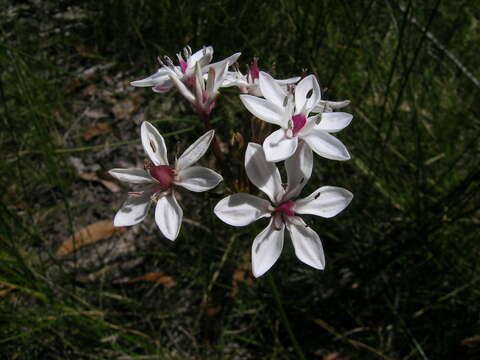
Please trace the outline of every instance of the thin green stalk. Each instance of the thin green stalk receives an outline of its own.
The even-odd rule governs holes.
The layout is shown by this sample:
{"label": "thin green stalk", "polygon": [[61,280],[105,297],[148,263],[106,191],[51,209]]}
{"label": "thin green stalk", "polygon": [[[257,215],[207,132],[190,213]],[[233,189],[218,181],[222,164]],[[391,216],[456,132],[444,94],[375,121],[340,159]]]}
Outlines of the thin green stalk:
{"label": "thin green stalk", "polygon": [[280,314],[281,319],[287,331],[289,337],[296,352],[299,359],[302,360],[307,360],[293,332],[289,321],[287,317],[282,303],[280,294],[276,285],[273,275],[272,275],[270,271],[267,275],[272,292]]}

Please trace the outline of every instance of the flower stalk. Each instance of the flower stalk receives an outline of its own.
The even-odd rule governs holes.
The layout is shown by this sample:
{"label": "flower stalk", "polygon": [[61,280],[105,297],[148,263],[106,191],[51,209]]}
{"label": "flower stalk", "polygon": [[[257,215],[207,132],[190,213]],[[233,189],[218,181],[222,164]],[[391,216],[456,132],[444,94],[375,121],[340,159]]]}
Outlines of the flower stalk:
{"label": "flower stalk", "polygon": [[276,304],[279,312],[280,318],[285,328],[296,353],[297,353],[298,359],[303,360],[307,360],[295,336],[283,306],[282,300],[273,275],[270,272],[267,277],[268,277],[268,281]]}

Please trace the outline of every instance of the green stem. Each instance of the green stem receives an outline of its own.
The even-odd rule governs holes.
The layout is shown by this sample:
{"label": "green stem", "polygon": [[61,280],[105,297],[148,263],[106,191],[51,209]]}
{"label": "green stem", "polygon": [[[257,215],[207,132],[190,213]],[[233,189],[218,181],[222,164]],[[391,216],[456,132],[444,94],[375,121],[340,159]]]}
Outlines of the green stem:
{"label": "green stem", "polygon": [[273,275],[272,275],[270,271],[267,275],[272,292],[280,314],[281,319],[287,331],[289,337],[297,354],[299,360],[307,360],[293,332],[289,321],[287,317],[282,303],[280,294],[276,285]]}
{"label": "green stem", "polygon": [[[220,166],[224,164],[224,157],[221,151],[216,133],[215,135],[212,142],[212,146],[214,154]],[[201,112],[200,115],[204,123],[205,130],[211,130],[213,129],[211,125],[210,119],[210,115],[204,112]]]}

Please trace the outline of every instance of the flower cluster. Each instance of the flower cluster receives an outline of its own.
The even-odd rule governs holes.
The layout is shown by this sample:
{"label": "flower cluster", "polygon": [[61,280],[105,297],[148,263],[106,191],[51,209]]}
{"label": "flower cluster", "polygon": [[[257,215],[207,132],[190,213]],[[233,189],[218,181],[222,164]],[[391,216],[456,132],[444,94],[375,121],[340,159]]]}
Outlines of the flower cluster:
{"label": "flower cluster", "polygon": [[[127,199],[116,215],[114,221],[114,226],[131,226],[139,223],[145,218],[152,203],[155,203],[155,222],[166,239],[174,240],[178,237],[184,212],[177,201],[176,192],[180,187],[197,193],[215,188],[223,179],[218,173],[205,167],[195,165],[213,143],[215,155],[219,163],[224,161],[209,120],[221,87],[238,87],[241,93],[240,100],[249,112],[259,119],[279,127],[264,139],[263,144],[248,143],[245,153],[245,171],[249,181],[267,196],[269,200],[242,192],[230,195],[218,202],[213,211],[224,222],[233,226],[245,226],[264,217],[270,219],[267,227],[257,235],[252,244],[252,270],[255,277],[261,276],[272,267],[279,257],[283,248],[285,229],[287,229],[293,244],[296,256],[300,261],[317,269],[325,269],[325,257],[319,235],[303,221],[299,215],[308,214],[328,218],[335,216],[347,207],[354,196],[347,189],[331,186],[322,186],[306,197],[299,198],[301,191],[311,177],[313,166],[313,153],[327,159],[344,161],[350,159],[350,155],[344,144],[332,134],[338,132],[348,126],[352,119],[352,115],[337,110],[349,105],[349,101],[335,101],[323,100],[320,87],[314,75],[278,80],[259,69],[257,58],[252,61],[245,75],[241,73],[236,63],[240,52],[213,64],[213,48],[209,46],[193,53],[189,46],[177,54],[178,65],[167,57],[159,60],[161,67],[152,76],[132,82],[132,86],[151,87],[155,92],[164,93],[175,87],[201,116],[208,131],[189,147],[171,166],[169,162],[164,138],[152,124],[144,122],[141,127],[141,141],[148,158],[143,169],[110,169],[111,175],[121,181],[139,186]],[[287,177],[287,184],[283,183],[276,163],[283,161]]]}

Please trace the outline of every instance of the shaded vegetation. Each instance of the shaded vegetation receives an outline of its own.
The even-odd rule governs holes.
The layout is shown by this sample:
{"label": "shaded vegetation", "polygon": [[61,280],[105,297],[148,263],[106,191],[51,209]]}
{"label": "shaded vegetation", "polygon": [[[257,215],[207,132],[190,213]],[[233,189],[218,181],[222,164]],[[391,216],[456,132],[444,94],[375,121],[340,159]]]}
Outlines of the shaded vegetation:
{"label": "shaded vegetation", "polygon": [[[38,1],[8,2],[2,9],[0,53],[0,112],[1,118],[0,153],[0,349],[6,358],[139,359],[298,359],[270,286],[273,276],[285,314],[306,358],[343,359],[466,359],[480,356],[480,273],[478,232],[480,199],[479,114],[480,77],[478,56],[480,3],[476,1],[276,1],[118,1]],[[89,181],[84,173],[94,173],[100,180],[111,181],[106,172],[113,167],[139,166],[143,161],[138,124],[146,118],[164,132],[169,147],[182,150],[205,130],[178,94],[157,95],[146,89],[133,88],[127,83],[155,72],[157,55],[173,55],[188,44],[194,49],[213,44],[217,60],[241,50],[241,66],[257,55],[261,67],[280,78],[300,74],[304,68],[318,77],[326,99],[351,99],[352,124],[339,135],[352,154],[352,160],[344,163],[315,158],[314,174],[303,195],[324,184],[346,187],[356,195],[348,210],[333,219],[306,219],[322,238],[327,258],[326,271],[316,271],[298,262],[288,240],[281,258],[267,277],[251,280],[249,256],[251,242],[265,223],[237,229],[224,225],[211,211],[218,200],[234,190],[225,186],[205,194],[182,194],[187,220],[174,244],[161,237],[151,217],[142,224],[62,257],[55,254],[61,243],[79,229],[98,221],[112,218],[125,197],[126,187],[115,193],[99,181]],[[251,118],[232,89],[227,89],[213,115],[214,126],[227,146],[234,131],[249,136]],[[236,144],[228,145],[232,172],[239,175],[244,151]],[[138,279],[153,271],[172,278],[171,283]],[[85,133],[100,124],[105,131],[86,140]]]}

